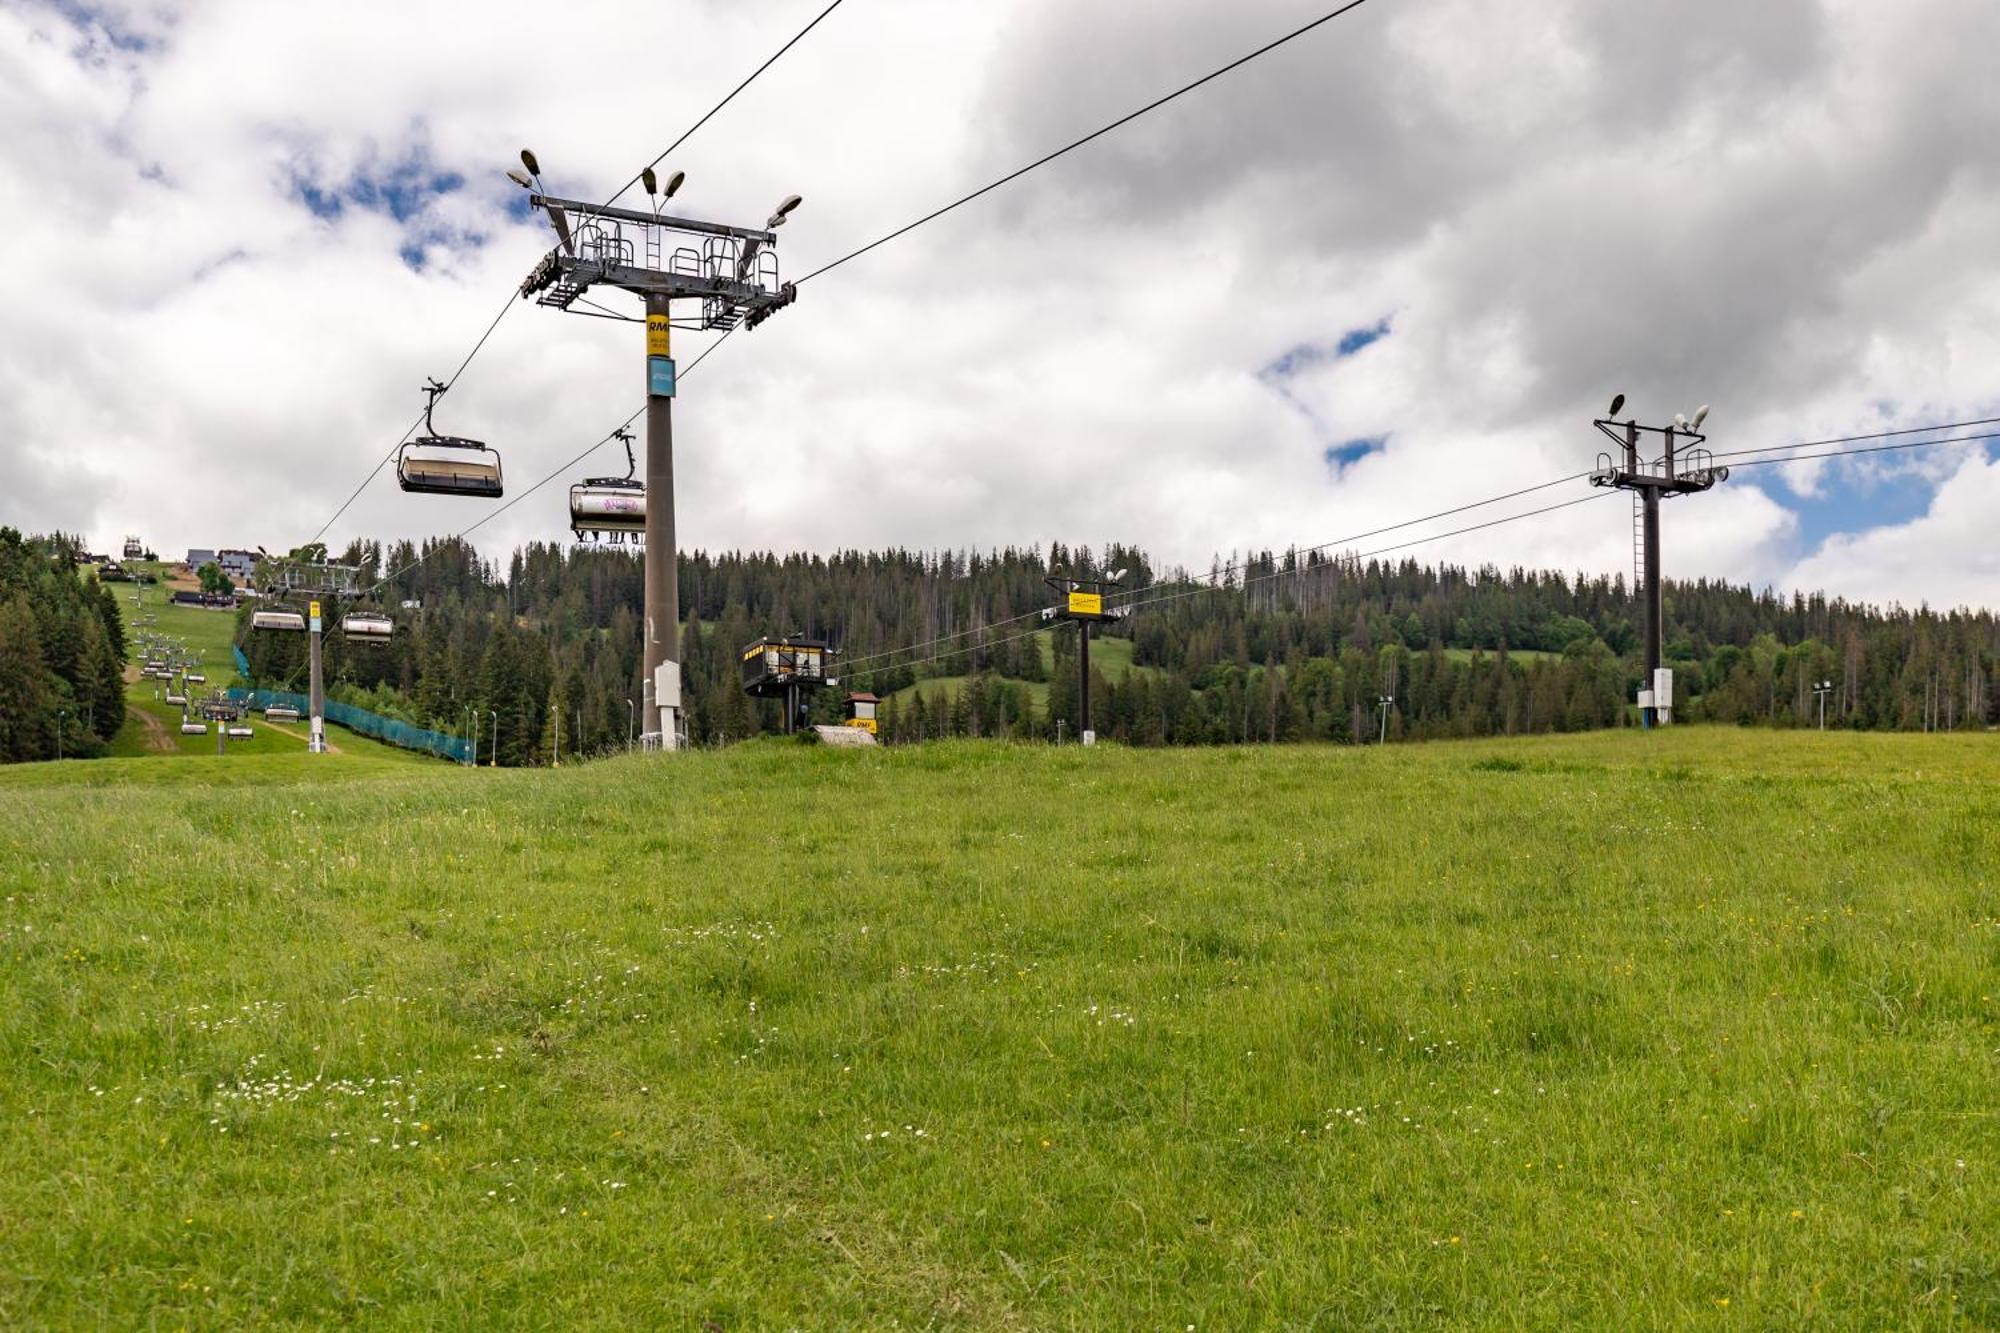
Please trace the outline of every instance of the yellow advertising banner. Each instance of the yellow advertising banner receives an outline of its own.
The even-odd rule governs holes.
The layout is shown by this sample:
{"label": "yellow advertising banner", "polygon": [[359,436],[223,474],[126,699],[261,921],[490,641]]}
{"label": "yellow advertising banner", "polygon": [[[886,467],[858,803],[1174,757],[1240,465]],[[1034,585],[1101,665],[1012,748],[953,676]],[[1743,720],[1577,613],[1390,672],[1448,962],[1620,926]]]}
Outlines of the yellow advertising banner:
{"label": "yellow advertising banner", "polygon": [[646,321],[647,331],[647,357],[671,357],[670,323],[669,317],[663,314],[649,314]]}
{"label": "yellow advertising banner", "polygon": [[1068,611],[1073,614],[1097,616],[1103,614],[1102,597],[1101,593],[1072,591],[1068,595]]}

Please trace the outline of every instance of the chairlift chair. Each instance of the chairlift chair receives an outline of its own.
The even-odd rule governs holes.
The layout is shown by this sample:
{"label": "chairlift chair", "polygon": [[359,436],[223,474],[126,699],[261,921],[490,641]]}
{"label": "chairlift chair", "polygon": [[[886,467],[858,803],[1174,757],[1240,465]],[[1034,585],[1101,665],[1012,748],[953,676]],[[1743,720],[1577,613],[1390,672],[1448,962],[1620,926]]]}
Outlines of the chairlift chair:
{"label": "chairlift chair", "polygon": [[387,616],[376,612],[353,612],[343,617],[341,624],[343,636],[349,642],[378,644],[387,643],[393,635],[394,627],[393,621]]}
{"label": "chairlift chair", "polygon": [[644,482],[637,478],[630,431],[619,430],[615,436],[625,445],[629,467],[625,476],[586,479],[570,488],[569,503],[572,532],[580,540],[593,540],[604,535],[617,544],[629,537],[643,541],[646,525],[646,494]]}
{"label": "chairlift chair", "polygon": [[305,618],[295,610],[262,609],[252,612],[252,630],[303,632],[306,628]]}
{"label": "chairlift chair", "polygon": [[504,494],[500,453],[475,439],[436,435],[430,419],[437,399],[445,392],[446,386],[432,379],[424,390],[429,396],[424,416],[426,434],[403,443],[397,454],[398,483],[405,492],[495,498]]}

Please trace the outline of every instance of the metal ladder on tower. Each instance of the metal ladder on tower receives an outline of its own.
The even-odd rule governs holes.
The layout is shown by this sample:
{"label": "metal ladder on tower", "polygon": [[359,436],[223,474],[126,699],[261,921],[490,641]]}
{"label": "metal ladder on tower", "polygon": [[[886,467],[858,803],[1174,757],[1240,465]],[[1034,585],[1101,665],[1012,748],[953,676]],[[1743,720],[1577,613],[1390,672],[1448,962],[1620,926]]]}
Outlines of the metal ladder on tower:
{"label": "metal ladder on tower", "polygon": [[1643,591],[1645,584],[1644,559],[1644,505],[1639,492],[1633,491],[1632,497],[1633,541],[1633,587],[1635,595]]}

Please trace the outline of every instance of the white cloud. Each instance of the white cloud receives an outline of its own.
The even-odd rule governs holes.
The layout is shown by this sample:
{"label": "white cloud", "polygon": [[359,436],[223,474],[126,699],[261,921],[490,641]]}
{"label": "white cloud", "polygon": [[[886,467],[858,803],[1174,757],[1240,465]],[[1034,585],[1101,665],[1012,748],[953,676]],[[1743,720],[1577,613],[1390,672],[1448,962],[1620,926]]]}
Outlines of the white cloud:
{"label": "white cloud", "polygon": [[[1889,9],[1848,0],[1702,0],[1650,10],[1553,0],[1534,16],[1465,0],[1371,5],[993,195],[803,287],[798,305],[692,372],[676,408],[680,530],[688,545],[834,548],[1130,540],[1199,567],[1216,551],[1317,542],[1588,467],[1599,446],[1587,422],[1615,389],[1659,417],[1710,399],[1717,450],[1984,412],[2000,342],[2000,180],[1988,150],[2000,127],[1983,62],[2000,41],[2000,12],[1983,0],[1917,0]],[[547,243],[498,172],[532,143],[558,191],[601,194],[625,179],[821,6],[576,2],[553,40],[545,6],[524,2],[293,6],[214,0],[197,6],[105,6],[95,27],[45,3],[0,9],[0,198],[22,267],[0,342],[0,523],[85,530],[99,546],[137,530],[164,548],[229,541],[284,546],[309,536],[414,417],[424,376],[447,375]],[[1040,0],[995,7],[872,0],[841,8],[668,163],[689,171],[688,211],[757,219],[784,192],[807,196],[780,249],[795,276],[1299,23],[1312,5]],[[627,416],[641,395],[637,330],[518,305],[439,412],[439,427],[500,446],[516,494]],[[1800,563],[1795,515],[1735,482],[1669,511],[1668,571],[1917,599],[1933,576],[1913,557],[1903,584],[1823,551]],[[1415,550],[1472,563],[1626,570],[1630,515],[1622,496]],[[405,496],[378,478],[329,535],[433,535],[492,513],[477,502]],[[350,200],[333,218],[305,207],[300,181],[329,196],[395,172],[464,178],[402,220]],[[550,485],[480,530],[488,549],[564,535],[560,485]],[[1352,358],[1322,358],[1277,386],[1267,367],[1388,317],[1392,333]],[[1335,473],[1327,446],[1380,435],[1387,447]],[[1847,485],[1851,469],[1789,476],[1799,497]],[[1550,493],[1389,539],[1539,506]],[[1878,537],[1948,543],[1922,522]],[[420,272],[397,252],[429,241]]]}
{"label": "white cloud", "polygon": [[1906,523],[1831,537],[1791,571],[1787,584],[1798,589],[1836,588],[1855,598],[1947,609],[1962,606],[1993,606],[2000,595],[2000,542],[1995,535],[1996,519],[2000,519],[2000,459],[1967,458],[1941,485],[1925,515]]}

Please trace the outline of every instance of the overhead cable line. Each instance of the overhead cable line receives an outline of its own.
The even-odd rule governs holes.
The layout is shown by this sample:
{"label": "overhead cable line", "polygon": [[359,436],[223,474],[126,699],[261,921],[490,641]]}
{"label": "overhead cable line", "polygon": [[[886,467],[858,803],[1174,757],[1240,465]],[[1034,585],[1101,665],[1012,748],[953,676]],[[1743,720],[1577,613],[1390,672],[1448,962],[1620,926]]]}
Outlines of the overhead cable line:
{"label": "overhead cable line", "polygon": [[[1579,480],[1590,474],[1580,473],[1304,548],[1288,548],[1289,555],[1311,554]],[[1251,576],[1234,585],[1222,580],[1251,566],[1236,563],[1204,576],[1199,586],[1178,588],[1153,597],[1122,603],[1130,610],[1219,590],[1234,590],[1278,578],[1297,576],[1302,571],[1295,567]],[[1357,553],[1353,558],[1360,560],[1553,512],[1607,497],[1608,491]],[[846,668],[907,653],[917,653],[1040,616],[1039,610],[912,644],[851,659]],[[1983,421],[1970,421],[1739,451],[1727,456],[1812,448],[1825,444],[1873,440],[1896,435],[1934,432],[1981,424],[2000,424],[2000,417]],[[1914,441],[1803,455],[1799,458],[1828,458],[1966,444],[2000,439],[2000,432],[1940,440]],[[1025,635],[1014,635],[1003,639],[965,644],[915,660],[933,660],[997,646]],[[1159,582],[1116,595],[1132,598],[1179,580]],[[1795,461],[1792,457],[1755,459],[1736,466],[1759,466]],[[876,674],[911,662],[870,669],[860,674]]]}
{"label": "overhead cable line", "polygon": [[1913,441],[1815,453],[1769,458],[1742,459],[1730,466],[1735,467],[1768,466],[1798,461],[1834,458],[1980,443],[2000,439],[2000,431],[1940,440]]}
{"label": "overhead cable line", "polygon": [[[827,6],[650,162],[647,169],[656,165],[684,143],[841,4],[844,0],[833,0]],[[316,543],[345,512],[410,438],[425,416],[419,414],[349,496],[315,533],[308,544]],[[515,303],[518,292],[510,287],[505,303],[465,357],[444,384],[445,391],[449,391],[482,349]],[[603,205],[607,208],[643,177],[643,171],[619,188]],[[595,317],[635,322],[632,317],[605,311]]]}
{"label": "overhead cable line", "polygon": [[[325,533],[345,512],[410,438],[414,431],[425,419],[425,414],[420,412],[398,439],[366,475],[354,490],[312,536],[307,545],[318,542]],[[515,293],[510,290],[504,304],[444,384],[445,392],[453,386],[485,345],[514,304]]]}
{"label": "overhead cable line", "polygon": [[1357,8],[1367,0],[1350,1],[1187,84],[1032,162],[808,273],[795,281],[801,284],[859,257],[1005,185],[1272,51]]}
{"label": "overhead cable line", "polygon": [[[567,474],[599,449],[619,438],[620,432],[628,430],[645,413],[646,405],[642,402],[641,406],[610,432],[597,439],[581,451],[477,521],[447,538],[447,542],[461,541],[470,534],[557,479]],[[441,542],[413,561],[385,576],[361,592],[364,597],[419,567],[445,545]],[[712,343],[683,370],[678,373],[678,378],[684,379],[728,337],[727,333]]]}
{"label": "overhead cable line", "polygon": [[[677,139],[647,164],[647,170],[655,167],[688,139],[809,33],[841,4],[843,0],[834,0],[733,89]],[[606,202],[605,207],[609,207],[644,176],[643,169],[620,187]]]}
{"label": "overhead cable line", "polygon": [[[1589,473],[1579,473],[1388,525],[1342,537],[1307,548],[1292,548],[1294,554],[1308,554],[1351,543],[1537,492],[1585,478]],[[847,665],[869,661],[896,653],[931,647],[957,638],[1010,624],[1040,614],[1038,610],[973,629],[953,633],[909,647],[852,659]],[[1243,569],[1248,565],[1232,565],[1200,577],[1213,581]],[[1134,597],[1162,584],[1156,583],[1112,595]],[[1177,579],[1170,582],[1181,583],[1188,580]]]}
{"label": "overhead cable line", "polygon": [[1752,455],[1775,453],[1784,451],[1869,442],[1920,434],[1934,434],[1983,426],[2000,424],[2000,417],[1991,417],[1903,428],[1880,432],[1834,437],[1785,445],[1716,453],[1711,456],[1717,459],[1739,458]]}
{"label": "overhead cable line", "polygon": [[[1597,492],[1586,496],[1441,533],[1432,534],[1357,554],[1355,559],[1367,559],[1387,553],[1531,518],[1609,497],[1611,492]],[[933,652],[927,660],[982,651],[1041,632],[1039,627],[993,641],[963,645],[941,654]],[[1154,605],[1221,590],[1222,584],[1181,589],[1131,604],[1134,608]],[[1298,577],[1299,569],[1285,569],[1247,578],[1229,590],[1236,590],[1280,577]],[[854,663],[931,646],[927,643],[852,660],[843,670],[843,676],[851,674]],[[917,663],[906,662],[873,668],[857,673],[864,676],[880,674]],[[984,628],[996,628],[1012,622],[1004,621]],[[1039,611],[1028,614],[1039,616]]]}

